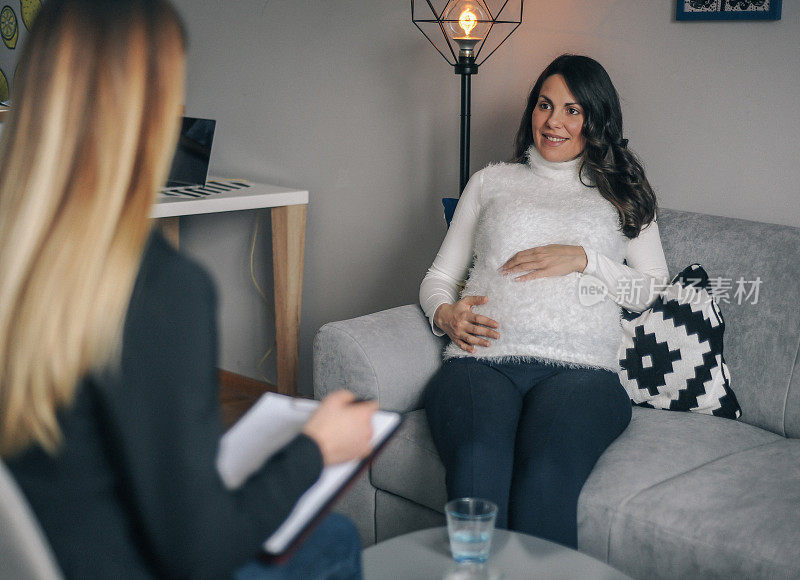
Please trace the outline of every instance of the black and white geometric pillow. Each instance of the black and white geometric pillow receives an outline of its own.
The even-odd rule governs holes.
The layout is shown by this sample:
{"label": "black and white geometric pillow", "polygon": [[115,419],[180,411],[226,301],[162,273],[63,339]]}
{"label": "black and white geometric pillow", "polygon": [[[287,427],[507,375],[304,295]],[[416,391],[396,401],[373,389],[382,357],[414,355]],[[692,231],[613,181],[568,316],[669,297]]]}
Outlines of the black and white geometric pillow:
{"label": "black and white geometric pillow", "polygon": [[619,348],[620,379],[634,404],[645,407],[681,411],[691,411],[729,418],[741,417],[741,409],[730,385],[729,372],[723,356],[723,336],[725,324],[718,306],[707,292],[708,276],[700,264],[692,264],[675,277],[649,308],[641,313],[622,310],[623,341]]}

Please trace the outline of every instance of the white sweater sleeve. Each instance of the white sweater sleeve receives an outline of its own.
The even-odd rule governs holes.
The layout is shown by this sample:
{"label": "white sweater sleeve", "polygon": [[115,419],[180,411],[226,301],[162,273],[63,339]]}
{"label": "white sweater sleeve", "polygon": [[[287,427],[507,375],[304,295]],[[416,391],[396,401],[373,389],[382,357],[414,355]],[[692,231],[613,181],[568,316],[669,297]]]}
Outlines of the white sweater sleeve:
{"label": "white sweater sleeve", "polygon": [[587,265],[583,273],[599,281],[606,289],[610,298],[626,309],[637,312],[643,311],[656,299],[658,292],[670,279],[661,243],[657,221],[654,220],[640,231],[637,237],[629,240],[625,258],[628,266],[616,262],[590,248],[584,248],[587,256]]}
{"label": "white sweater sleeve", "polygon": [[438,337],[445,334],[432,321],[438,307],[444,303],[455,303],[459,298],[459,286],[465,283],[473,258],[475,232],[480,212],[480,202],[483,180],[483,172],[481,171],[473,175],[467,184],[460,198],[448,231],[432,265],[428,270],[420,286],[419,300],[424,313],[430,320],[432,330]]}

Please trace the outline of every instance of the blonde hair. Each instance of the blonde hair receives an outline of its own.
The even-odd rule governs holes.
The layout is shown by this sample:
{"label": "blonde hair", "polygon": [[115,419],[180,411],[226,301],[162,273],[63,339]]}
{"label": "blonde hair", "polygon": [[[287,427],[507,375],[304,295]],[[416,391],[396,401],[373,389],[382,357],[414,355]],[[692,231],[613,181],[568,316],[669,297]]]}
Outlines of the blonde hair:
{"label": "blonde hair", "polygon": [[50,453],[57,452],[62,436],[56,414],[71,403],[80,380],[91,371],[108,365],[118,358],[124,318],[150,227],[149,214],[157,188],[164,182],[175,143],[183,92],[185,38],[179,17],[165,0],[50,0],[44,4],[26,44],[15,89],[12,114],[2,135],[0,184],[0,456],[10,456],[36,443]]}

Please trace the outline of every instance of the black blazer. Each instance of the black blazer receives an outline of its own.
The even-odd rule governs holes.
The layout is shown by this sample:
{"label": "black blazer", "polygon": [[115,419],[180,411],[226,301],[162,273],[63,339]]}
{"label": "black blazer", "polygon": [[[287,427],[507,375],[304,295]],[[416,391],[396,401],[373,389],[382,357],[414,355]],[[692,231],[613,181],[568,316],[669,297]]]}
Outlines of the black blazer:
{"label": "black blazer", "polygon": [[214,467],[221,429],[217,379],[216,295],[210,277],[197,265],[176,252],[159,234],[153,234],[148,241],[125,322],[120,365],[88,376],[80,384],[72,407],[58,415],[65,439],[60,454],[51,458],[37,446],[6,462],[33,507],[66,576],[78,578],[122,578],[154,576],[176,578],[224,577],[256,554],[262,542],[277,528],[300,496],[318,477],[323,464],[317,445],[306,436],[298,436],[234,493],[225,490]]}

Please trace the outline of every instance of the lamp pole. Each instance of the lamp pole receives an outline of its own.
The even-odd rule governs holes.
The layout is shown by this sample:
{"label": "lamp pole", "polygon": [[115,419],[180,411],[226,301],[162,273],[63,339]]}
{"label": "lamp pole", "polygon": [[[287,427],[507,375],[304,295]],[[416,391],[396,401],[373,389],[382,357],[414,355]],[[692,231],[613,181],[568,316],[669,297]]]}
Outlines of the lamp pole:
{"label": "lamp pole", "polygon": [[[503,0],[492,9],[487,0],[448,0],[438,12],[431,0],[411,0],[412,22],[446,61],[455,68],[455,73],[461,76],[461,119],[460,142],[460,177],[459,198],[442,198],[446,220],[449,225],[456,205],[469,179],[471,84],[471,76],[478,73],[478,66],[487,60],[509,37],[522,23],[523,0]],[[478,63],[477,59],[483,51],[487,40],[493,30],[500,30],[491,37],[500,39]],[[440,47],[434,39],[440,31],[445,44]]]}
{"label": "lamp pole", "polygon": [[469,52],[462,50],[459,54],[459,59],[455,66],[455,73],[461,75],[461,119],[460,142],[460,178],[459,197],[463,191],[469,178],[470,148],[470,128],[471,106],[471,76],[478,73],[478,66],[475,62],[475,57]]}

